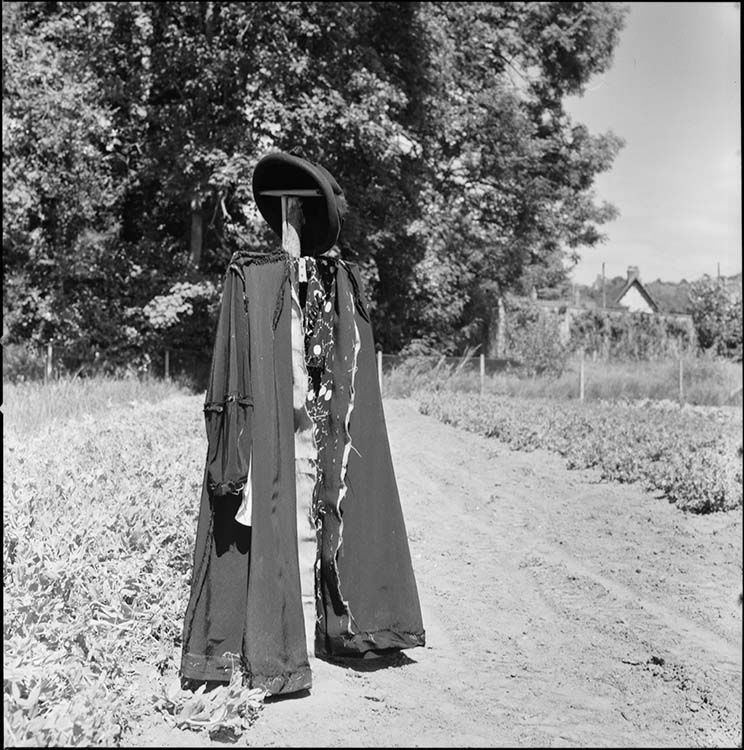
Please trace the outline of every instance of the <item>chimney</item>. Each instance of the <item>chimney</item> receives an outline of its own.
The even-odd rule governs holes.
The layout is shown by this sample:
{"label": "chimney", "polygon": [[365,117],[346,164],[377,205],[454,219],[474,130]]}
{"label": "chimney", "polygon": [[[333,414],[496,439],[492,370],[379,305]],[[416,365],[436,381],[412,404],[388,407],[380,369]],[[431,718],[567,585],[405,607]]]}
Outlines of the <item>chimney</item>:
{"label": "chimney", "polygon": [[629,283],[639,278],[639,268],[636,266],[629,266],[627,269],[627,282]]}

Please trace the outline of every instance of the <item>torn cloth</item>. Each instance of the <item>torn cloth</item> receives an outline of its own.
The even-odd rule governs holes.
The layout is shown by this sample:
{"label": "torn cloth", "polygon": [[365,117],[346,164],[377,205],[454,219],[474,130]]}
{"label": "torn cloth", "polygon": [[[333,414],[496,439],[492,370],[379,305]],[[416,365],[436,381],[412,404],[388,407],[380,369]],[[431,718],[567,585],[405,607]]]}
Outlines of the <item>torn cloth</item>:
{"label": "torn cloth", "polygon": [[233,667],[241,664],[248,683],[272,693],[287,693],[311,687],[300,590],[297,541],[291,323],[292,279],[302,261],[301,304],[307,384],[304,408],[311,421],[316,453],[312,508],[317,537],[315,576],[315,655],[321,657],[362,657],[425,644],[418,596],[391,458],[376,371],[372,333],[356,268],[337,258],[325,257],[294,259],[281,252],[265,255],[236,252],[227,271],[205,408],[208,448],[194,557],[190,599],[185,616],[181,673],[186,680],[229,680]]}

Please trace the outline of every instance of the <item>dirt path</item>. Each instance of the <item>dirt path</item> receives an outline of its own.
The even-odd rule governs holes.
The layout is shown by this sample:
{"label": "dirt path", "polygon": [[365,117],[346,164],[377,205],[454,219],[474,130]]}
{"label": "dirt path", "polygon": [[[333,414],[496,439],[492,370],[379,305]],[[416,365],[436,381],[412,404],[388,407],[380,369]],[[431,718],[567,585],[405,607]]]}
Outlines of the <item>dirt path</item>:
{"label": "dirt path", "polygon": [[[359,670],[331,665],[311,657],[315,686],[305,697],[271,700],[239,744],[263,746],[741,746],[741,658],[742,512],[701,517],[689,516],[635,488],[599,482],[592,472],[567,471],[559,457],[543,452],[515,453],[496,441],[465,433],[419,414],[413,401],[385,402],[386,417],[427,634],[427,647],[409,651],[384,668]],[[176,730],[150,735],[157,744],[198,745],[205,739]],[[308,605],[308,631],[313,615]]]}

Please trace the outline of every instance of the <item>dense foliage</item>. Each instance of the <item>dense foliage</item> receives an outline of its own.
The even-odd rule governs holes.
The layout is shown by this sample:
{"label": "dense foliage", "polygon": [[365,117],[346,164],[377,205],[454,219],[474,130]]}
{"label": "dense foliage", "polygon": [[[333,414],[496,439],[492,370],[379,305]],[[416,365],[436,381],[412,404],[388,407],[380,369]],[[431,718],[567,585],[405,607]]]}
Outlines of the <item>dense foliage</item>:
{"label": "dense foliage", "polygon": [[266,248],[276,242],[255,212],[249,179],[256,160],[269,150],[295,148],[329,168],[344,187],[351,208],[340,242],[345,256],[359,263],[371,294],[377,334],[387,352],[409,345],[454,350],[473,342],[488,343],[494,294],[564,278],[564,261],[600,240],[600,226],[614,215],[612,207],[593,203],[594,176],[609,168],[621,142],[612,134],[594,136],[566,114],[562,102],[609,66],[626,11],[612,3],[294,2],[21,2],[3,4],[3,183],[4,311],[7,340],[74,344],[105,362],[137,364],[167,344],[207,350],[213,326],[213,308],[227,259],[236,247]]}
{"label": "dense foliage", "polygon": [[663,358],[694,351],[695,333],[687,318],[640,312],[624,312],[595,309],[572,314],[570,321],[570,347],[575,350],[583,348],[587,354],[596,353],[604,357],[625,360],[643,360]]}
{"label": "dense foliage", "polygon": [[507,295],[504,306],[504,356],[521,363],[520,372],[527,375],[538,375],[559,376],[565,368],[571,352],[567,341],[561,334],[561,317],[548,313],[531,300]]}
{"label": "dense foliage", "polygon": [[742,300],[741,287],[731,286],[706,276],[697,283],[692,284],[690,291],[690,306],[700,348],[716,355],[742,361]]}
{"label": "dense foliage", "polygon": [[666,359],[696,352],[695,330],[689,317],[635,312],[620,309],[572,308],[563,303],[547,304],[527,298],[506,294],[504,298],[503,317],[504,339],[500,354],[521,363],[521,373],[532,375],[561,375],[570,357],[582,350],[586,356],[597,357],[603,360],[633,361]]}
{"label": "dense foliage", "polygon": [[420,396],[420,410],[449,424],[499,439],[518,450],[549,449],[565,457],[569,468],[595,468],[603,479],[622,482],[639,482],[646,488],[659,491],[681,509],[699,513],[731,509],[742,505],[742,459],[741,416],[732,410],[683,409],[671,402],[652,402],[629,404],[578,404],[545,399],[522,399],[447,391],[428,391]]}
{"label": "dense foliage", "polygon": [[[202,455],[203,424],[198,406],[183,408],[190,400],[111,404],[111,399],[127,395],[130,389],[113,385],[92,394],[84,383],[78,388],[85,401],[60,393],[43,393],[32,385],[12,392],[10,409],[29,410],[29,419],[16,420],[4,436],[3,516],[4,660],[4,746],[117,746],[158,712],[177,726],[235,735],[255,720],[264,693],[243,688],[239,679],[211,693],[182,691],[177,673],[192,554],[200,471],[193,458]],[[80,419],[63,419],[52,427],[51,415],[66,416],[65,409],[77,401]],[[47,398],[50,414],[39,421],[39,407]],[[88,412],[95,410],[107,417],[104,426]],[[149,395],[162,398],[165,389],[161,384]]]}
{"label": "dense foliage", "polygon": [[[696,348],[705,353],[740,361],[742,354],[742,277],[740,273],[729,277],[721,276],[715,279],[707,275],[695,281],[689,282],[684,279],[678,283],[663,282],[659,280],[644,283],[644,287],[658,305],[662,314],[683,314],[692,316]],[[628,280],[620,276],[604,280],[599,275],[592,286],[577,286],[582,299],[590,301],[597,308],[607,307],[619,310],[616,300]],[[681,338],[672,329],[665,333],[659,329],[657,342],[650,342],[650,349],[663,350],[670,338]],[[663,321],[656,321],[656,328],[663,328]],[[687,345],[688,335],[684,335],[682,343]]]}

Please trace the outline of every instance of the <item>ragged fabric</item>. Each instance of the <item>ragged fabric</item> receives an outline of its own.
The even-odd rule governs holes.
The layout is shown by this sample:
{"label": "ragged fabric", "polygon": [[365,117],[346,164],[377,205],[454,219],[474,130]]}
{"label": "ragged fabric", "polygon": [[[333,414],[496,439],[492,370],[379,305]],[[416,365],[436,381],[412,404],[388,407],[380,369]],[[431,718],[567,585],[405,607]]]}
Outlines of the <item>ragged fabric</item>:
{"label": "ragged fabric", "polygon": [[[182,677],[190,681],[227,680],[239,664],[247,683],[277,694],[307,689],[312,683],[307,654],[298,569],[295,452],[297,369],[292,350],[292,308],[300,303],[305,365],[304,411],[311,425],[315,454],[310,461],[315,470],[311,506],[316,535],[314,655],[325,658],[362,657],[425,644],[425,637],[414,575],[387,436],[376,373],[374,343],[357,269],[336,257],[292,259],[280,252],[266,258],[243,252],[232,258],[225,285],[205,409],[208,449],[194,557],[194,571],[184,627]],[[303,265],[301,292],[293,302],[292,279],[299,280],[299,263]]]}

